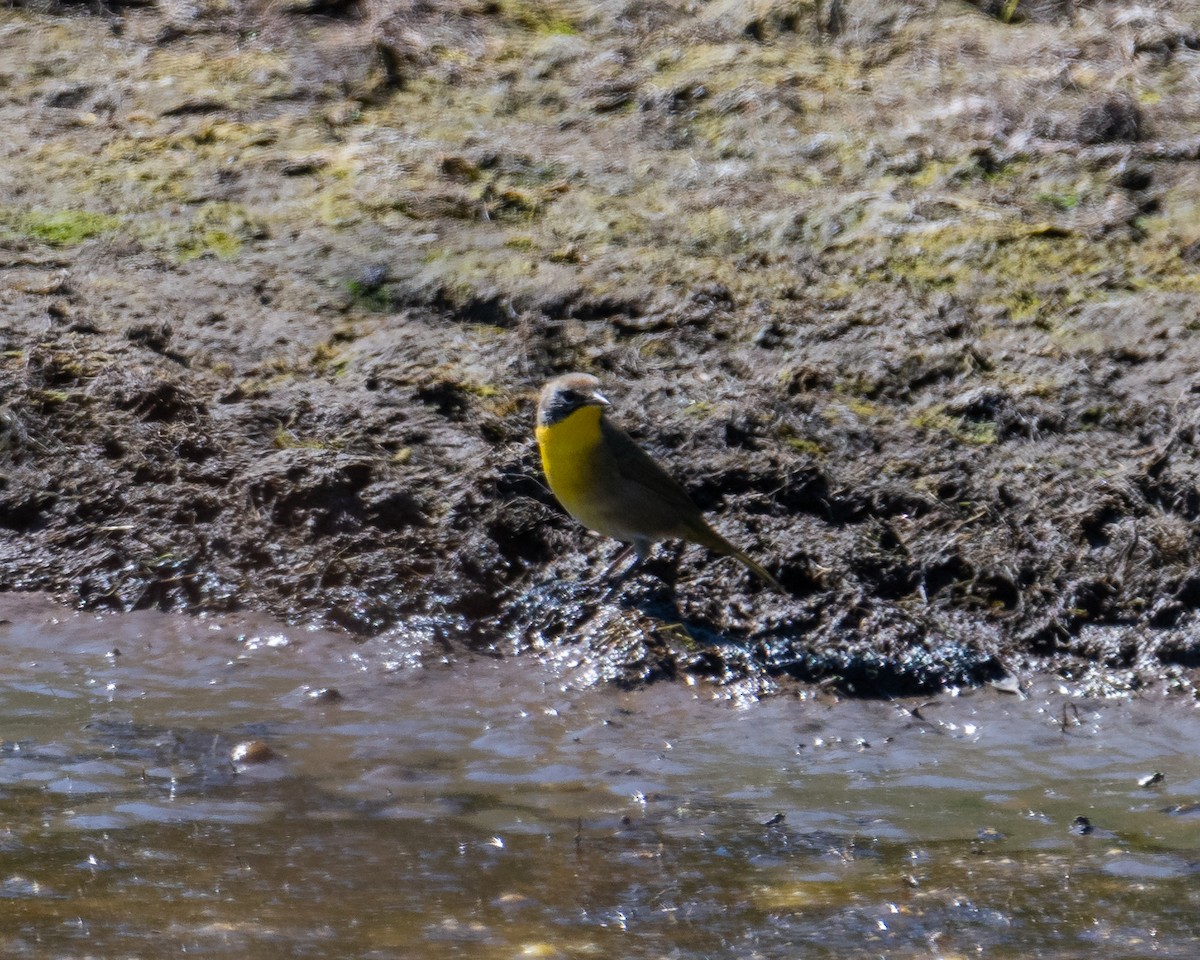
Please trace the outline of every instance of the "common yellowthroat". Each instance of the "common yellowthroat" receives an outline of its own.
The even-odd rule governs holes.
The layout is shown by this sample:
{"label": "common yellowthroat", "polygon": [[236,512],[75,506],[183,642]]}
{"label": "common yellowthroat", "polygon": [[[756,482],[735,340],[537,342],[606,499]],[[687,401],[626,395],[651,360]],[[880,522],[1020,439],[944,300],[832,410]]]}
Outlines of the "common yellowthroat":
{"label": "common yellowthroat", "polygon": [[553,493],[568,513],[591,530],[631,545],[614,562],[614,567],[632,548],[637,559],[621,580],[648,556],[651,542],[664,539],[683,539],[737,559],[770,586],[782,591],[781,585],[767,570],[712,529],[683,488],[623,431],[604,416],[610,402],[601,394],[599,381],[591,375],[566,374],[548,382],[541,391],[537,413],[536,436],[547,481]]}

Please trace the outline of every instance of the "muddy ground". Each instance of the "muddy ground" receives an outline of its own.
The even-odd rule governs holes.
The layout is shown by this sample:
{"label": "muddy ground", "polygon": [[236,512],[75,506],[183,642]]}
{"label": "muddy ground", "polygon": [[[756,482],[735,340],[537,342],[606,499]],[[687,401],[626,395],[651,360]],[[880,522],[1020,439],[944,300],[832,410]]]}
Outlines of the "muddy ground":
{"label": "muddy ground", "polygon": [[[1200,6],[1194,3],[704,2],[198,0],[116,8],[29,1],[0,15],[0,587],[45,590],[94,608],[259,609],[364,635],[394,630],[426,639],[431,657],[468,649],[580,660],[598,681],[700,676],[768,689],[796,678],[872,695],[984,682],[1049,668],[1098,693],[1165,684],[1190,692],[1200,663],[1197,402],[1200,391]],[[600,375],[620,421],[672,467],[725,534],[759,558],[789,589],[773,594],[733,562],[671,544],[614,599],[596,582],[617,546],[588,537],[558,509],[541,480],[530,425],[538,385],[568,369]]]}

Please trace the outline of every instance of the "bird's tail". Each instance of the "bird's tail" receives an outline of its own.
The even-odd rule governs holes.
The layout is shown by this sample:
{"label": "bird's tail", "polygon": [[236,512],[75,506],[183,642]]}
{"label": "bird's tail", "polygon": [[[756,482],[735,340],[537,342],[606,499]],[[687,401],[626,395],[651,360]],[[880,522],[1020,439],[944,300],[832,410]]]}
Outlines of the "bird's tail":
{"label": "bird's tail", "polygon": [[706,524],[703,529],[692,530],[690,539],[718,553],[735,558],[764,582],[777,591],[786,592],[780,582],[761,565]]}

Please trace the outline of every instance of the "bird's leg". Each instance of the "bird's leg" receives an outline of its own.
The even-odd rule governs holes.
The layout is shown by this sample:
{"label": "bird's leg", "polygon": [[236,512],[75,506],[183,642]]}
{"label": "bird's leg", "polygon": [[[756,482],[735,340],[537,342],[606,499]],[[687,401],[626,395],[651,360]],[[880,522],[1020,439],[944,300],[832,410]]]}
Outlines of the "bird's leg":
{"label": "bird's leg", "polygon": [[612,574],[630,555],[636,549],[636,545],[631,543],[624,546],[606,568],[600,579],[607,580]]}
{"label": "bird's leg", "polygon": [[[634,544],[626,544],[616,555],[612,561],[608,564],[602,573],[595,577],[588,580],[589,584],[599,584],[609,580],[614,572],[630,555],[636,549]],[[624,577],[628,575],[628,570],[617,582],[623,581]]]}
{"label": "bird's leg", "polygon": [[635,559],[612,583],[605,595],[605,599],[611,598],[625,581],[639,568],[649,555],[649,541],[642,538],[637,538],[620,552],[606,571],[606,577],[632,552],[636,553]]}

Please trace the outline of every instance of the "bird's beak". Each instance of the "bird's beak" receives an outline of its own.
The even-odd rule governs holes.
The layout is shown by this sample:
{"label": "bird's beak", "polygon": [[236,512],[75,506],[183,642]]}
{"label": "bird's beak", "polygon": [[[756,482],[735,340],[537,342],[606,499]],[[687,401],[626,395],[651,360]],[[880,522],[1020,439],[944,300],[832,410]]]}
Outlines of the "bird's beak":
{"label": "bird's beak", "polygon": [[599,405],[603,407],[612,405],[610,403],[604,395],[598,391],[595,391],[592,395],[592,399]]}

